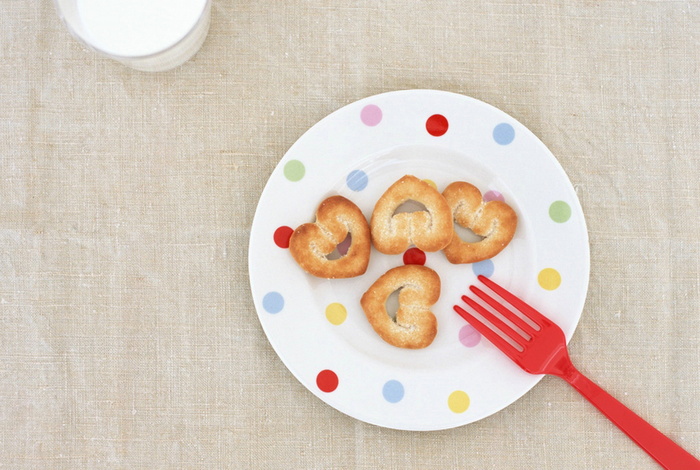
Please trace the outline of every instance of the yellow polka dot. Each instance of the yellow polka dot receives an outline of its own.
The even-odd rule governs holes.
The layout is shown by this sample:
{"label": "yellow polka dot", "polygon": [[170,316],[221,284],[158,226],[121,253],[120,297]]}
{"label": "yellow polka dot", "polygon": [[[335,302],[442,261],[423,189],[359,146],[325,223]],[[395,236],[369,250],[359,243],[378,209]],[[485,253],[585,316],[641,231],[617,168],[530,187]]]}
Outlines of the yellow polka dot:
{"label": "yellow polka dot", "polygon": [[470,404],[470,399],[468,395],[464,391],[458,390],[451,393],[448,398],[448,406],[451,411],[455,413],[463,413],[469,408]]}
{"label": "yellow polka dot", "polygon": [[561,282],[561,276],[558,271],[552,268],[546,268],[539,272],[538,278],[538,282],[541,287],[547,290],[555,290],[560,286]]}
{"label": "yellow polka dot", "polygon": [[347,310],[342,304],[338,303],[330,303],[326,308],[325,312],[327,320],[334,325],[340,325],[346,320],[347,316]]}
{"label": "yellow polka dot", "polygon": [[431,186],[435,189],[437,190],[437,186],[435,182],[429,179],[423,179],[423,181]]}

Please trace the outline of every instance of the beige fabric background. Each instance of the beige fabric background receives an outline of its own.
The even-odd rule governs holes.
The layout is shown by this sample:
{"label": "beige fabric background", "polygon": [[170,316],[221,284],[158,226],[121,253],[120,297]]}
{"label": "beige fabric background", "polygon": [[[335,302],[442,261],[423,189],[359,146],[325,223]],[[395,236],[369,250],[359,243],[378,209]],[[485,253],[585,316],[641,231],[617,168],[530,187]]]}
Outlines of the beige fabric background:
{"label": "beige fabric background", "polygon": [[591,247],[591,280],[585,313],[570,346],[573,358],[583,371],[693,453],[700,456],[700,223],[697,218],[700,201],[700,1],[366,1],[214,1],[211,31],[199,55],[176,71],[154,74],[139,73],[89,52],[71,38],[48,1],[1,0],[0,19],[0,467],[17,469],[300,468],[640,469],[657,467],[648,457],[562,381],[547,377],[512,407],[474,424],[443,432],[415,433],[389,430],[355,421],[322,403],[295,380],[269,346],[253,307],[247,278],[249,230],[261,190],[280,157],[302,133],[329,112],[368,95],[397,89],[432,88],[467,94],[497,106],[531,128],[557,156],[577,190],[587,218]]}

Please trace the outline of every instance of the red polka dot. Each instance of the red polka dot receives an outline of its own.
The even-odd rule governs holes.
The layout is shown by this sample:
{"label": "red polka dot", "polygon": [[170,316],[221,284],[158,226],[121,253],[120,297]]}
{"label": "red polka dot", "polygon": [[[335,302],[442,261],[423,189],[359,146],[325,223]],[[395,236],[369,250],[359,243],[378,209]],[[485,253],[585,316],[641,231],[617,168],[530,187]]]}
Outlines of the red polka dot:
{"label": "red polka dot", "polygon": [[280,226],[274,233],[274,243],[279,247],[284,249],[289,248],[289,242],[292,234],[294,230],[287,226]]}
{"label": "red polka dot", "polygon": [[321,371],[317,376],[316,381],[318,388],[322,391],[328,393],[333,392],[337,388],[339,381],[338,377],[334,371],[326,369]]}
{"label": "red polka dot", "polygon": [[415,247],[409,249],[404,253],[403,257],[403,261],[405,265],[424,265],[426,261],[426,257],[425,253],[421,250]]}
{"label": "red polka dot", "polygon": [[440,136],[444,135],[447,131],[449,126],[448,121],[444,116],[439,114],[431,115],[426,122],[426,129],[430,135],[435,136]]}

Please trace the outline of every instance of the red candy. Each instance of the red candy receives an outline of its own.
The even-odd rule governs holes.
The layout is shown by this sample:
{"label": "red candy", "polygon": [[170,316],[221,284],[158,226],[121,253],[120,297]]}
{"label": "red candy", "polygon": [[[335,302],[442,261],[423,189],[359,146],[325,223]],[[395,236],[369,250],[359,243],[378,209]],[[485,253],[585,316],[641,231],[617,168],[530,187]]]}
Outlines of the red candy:
{"label": "red candy", "polygon": [[414,247],[409,249],[404,253],[403,257],[403,261],[405,265],[424,265],[426,261],[426,257],[425,253],[421,250]]}

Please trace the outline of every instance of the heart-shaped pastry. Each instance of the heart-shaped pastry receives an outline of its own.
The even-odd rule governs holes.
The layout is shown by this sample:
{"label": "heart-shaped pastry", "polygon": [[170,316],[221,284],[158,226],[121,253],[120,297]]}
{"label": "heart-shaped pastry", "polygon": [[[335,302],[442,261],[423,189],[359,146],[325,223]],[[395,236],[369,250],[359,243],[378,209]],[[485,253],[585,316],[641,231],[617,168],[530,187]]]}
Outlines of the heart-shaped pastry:
{"label": "heart-shaped pastry", "polygon": [[468,242],[461,239],[455,230],[453,232],[452,241],[443,251],[449,261],[454,264],[471,263],[482,261],[493,257],[503,250],[513,238],[517,225],[517,216],[514,210],[507,204],[501,201],[484,201],[478,188],[468,183],[459,181],[452,183],[442,192],[450,207],[456,224],[469,229],[483,239],[476,242]]}
{"label": "heart-shaped pastry", "polygon": [[[369,226],[365,217],[359,208],[351,201],[341,196],[333,196],[324,200],[317,209],[315,222],[300,225],[292,234],[289,244],[289,249],[296,262],[308,273],[318,277],[327,278],[348,278],[358,276],[365,272],[369,263],[371,244]],[[341,243],[347,239],[349,234],[350,243],[346,253],[334,259],[330,256]]]}
{"label": "heart-shaped pastry", "polygon": [[[391,269],[381,276],[364,294],[361,299],[361,305],[372,327],[383,340],[392,345],[400,348],[419,349],[424,348],[431,344],[437,333],[437,319],[430,309],[439,299],[441,287],[439,275],[431,269],[421,265],[405,265]],[[389,314],[386,307],[388,297],[397,290],[399,306],[394,320]]]}
{"label": "heart-shaped pastry", "polygon": [[[440,251],[452,241],[453,220],[451,211],[443,196],[429,184],[411,175],[406,175],[390,186],[378,200],[372,214],[370,223],[372,240],[376,249],[384,254],[401,254],[412,244],[426,252]],[[413,201],[423,205],[426,209],[412,212],[396,212],[399,207],[409,201]]]}

